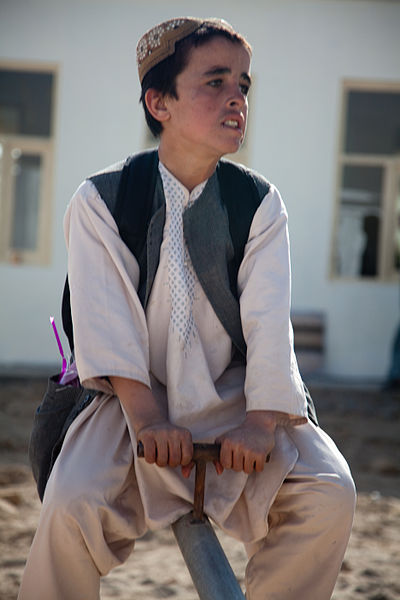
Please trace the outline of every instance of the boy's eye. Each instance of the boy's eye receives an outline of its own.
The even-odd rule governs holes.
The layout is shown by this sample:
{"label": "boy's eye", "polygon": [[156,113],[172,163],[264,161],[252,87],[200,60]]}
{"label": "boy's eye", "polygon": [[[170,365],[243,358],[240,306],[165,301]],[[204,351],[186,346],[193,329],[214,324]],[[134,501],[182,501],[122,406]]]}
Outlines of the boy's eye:
{"label": "boy's eye", "polygon": [[[224,79],[220,78],[218,79],[214,79],[208,82],[207,83],[208,86],[217,88],[221,86],[223,84],[223,80]],[[241,83],[243,84],[239,84],[240,89],[242,94],[246,96],[247,96],[249,92],[250,86],[248,83]]]}
{"label": "boy's eye", "polygon": [[215,79],[208,82],[208,84],[209,86],[214,87],[219,87],[222,83],[222,79]]}

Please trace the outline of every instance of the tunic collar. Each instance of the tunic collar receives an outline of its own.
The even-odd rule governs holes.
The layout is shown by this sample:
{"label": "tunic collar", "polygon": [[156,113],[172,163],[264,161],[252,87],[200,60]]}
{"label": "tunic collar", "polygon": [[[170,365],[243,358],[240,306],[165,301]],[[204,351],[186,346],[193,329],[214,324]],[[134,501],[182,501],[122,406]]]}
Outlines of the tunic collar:
{"label": "tunic collar", "polygon": [[[199,184],[190,192],[167,168],[159,159],[159,166],[158,166],[164,189],[164,192],[172,186],[176,186],[180,190],[184,197],[183,204],[183,208],[192,205],[199,197],[203,191],[207,183],[208,179],[204,181]],[[167,206],[168,206],[169,202],[167,193],[165,193]]]}

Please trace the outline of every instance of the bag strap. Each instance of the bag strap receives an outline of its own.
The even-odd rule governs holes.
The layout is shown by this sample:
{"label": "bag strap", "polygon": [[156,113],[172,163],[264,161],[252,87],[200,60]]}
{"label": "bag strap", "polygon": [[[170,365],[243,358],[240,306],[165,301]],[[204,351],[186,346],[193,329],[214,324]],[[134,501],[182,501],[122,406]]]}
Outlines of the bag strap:
{"label": "bag strap", "polygon": [[65,280],[62,298],[61,307],[61,313],[63,329],[68,341],[70,348],[71,353],[73,353],[74,349],[73,328],[71,311],[70,298],[70,290],[69,286],[68,273]]}
{"label": "bag strap", "polygon": [[158,153],[155,149],[131,156],[127,159],[122,170],[116,199],[115,210],[111,211],[119,230],[122,239],[136,257],[140,256],[145,245],[147,231],[153,212],[153,201],[158,169]]}

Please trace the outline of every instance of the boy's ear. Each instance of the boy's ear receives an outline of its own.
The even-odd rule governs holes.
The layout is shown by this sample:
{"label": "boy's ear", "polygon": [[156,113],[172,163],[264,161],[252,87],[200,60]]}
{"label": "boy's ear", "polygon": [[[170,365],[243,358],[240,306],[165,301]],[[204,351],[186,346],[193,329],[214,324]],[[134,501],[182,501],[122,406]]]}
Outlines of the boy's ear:
{"label": "boy's ear", "polygon": [[155,89],[151,88],[146,91],[145,96],[145,102],[148,110],[153,118],[161,122],[164,122],[168,120],[170,116],[168,109],[165,102],[165,95]]}

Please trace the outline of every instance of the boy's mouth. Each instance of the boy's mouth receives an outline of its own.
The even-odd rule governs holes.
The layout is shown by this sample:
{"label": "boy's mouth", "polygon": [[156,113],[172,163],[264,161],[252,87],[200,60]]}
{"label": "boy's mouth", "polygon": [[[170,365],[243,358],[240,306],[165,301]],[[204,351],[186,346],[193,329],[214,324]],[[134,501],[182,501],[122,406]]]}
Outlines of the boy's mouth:
{"label": "boy's mouth", "polygon": [[222,122],[222,126],[228,128],[237,132],[243,134],[245,126],[244,118],[240,114],[236,113],[232,113],[224,118]]}
{"label": "boy's mouth", "polygon": [[236,120],[230,119],[223,122],[223,124],[224,126],[236,129],[240,127],[239,122]]}

